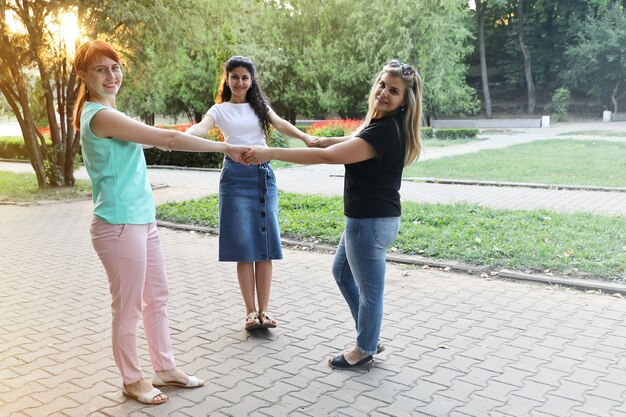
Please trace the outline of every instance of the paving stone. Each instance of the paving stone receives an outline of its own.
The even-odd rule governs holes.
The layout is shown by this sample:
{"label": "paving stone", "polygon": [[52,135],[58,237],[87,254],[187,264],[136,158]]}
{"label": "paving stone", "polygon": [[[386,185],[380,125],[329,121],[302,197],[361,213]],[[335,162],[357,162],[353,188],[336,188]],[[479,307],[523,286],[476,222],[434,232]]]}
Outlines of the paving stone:
{"label": "paving stone", "polygon": [[[254,336],[242,330],[244,310],[233,265],[217,262],[217,237],[159,228],[167,260],[170,283],[170,324],[177,363],[184,369],[209,380],[209,385],[195,390],[169,389],[170,402],[156,408],[124,398],[120,392],[120,378],[112,358],[110,342],[110,302],[106,278],[89,240],[91,201],[19,208],[0,206],[0,280],[11,293],[10,303],[0,302],[0,415],[105,416],[294,416],[398,416],[407,410],[413,416],[502,416],[562,416],[553,413],[576,402],[569,416],[623,416],[626,340],[626,305],[608,296],[570,291],[546,291],[543,286],[480,278],[435,270],[412,270],[390,263],[386,288],[386,307],[381,337],[387,348],[370,371],[335,371],[322,362],[325,356],[338,354],[354,344],[354,323],[330,273],[333,255],[285,249],[285,260],[275,264],[271,311],[280,321],[280,328]],[[142,367],[151,375],[144,333],[140,324],[138,346]],[[192,172],[185,184],[215,182],[218,178]],[[44,256],[32,256],[32,242],[38,242]],[[156,199],[182,193],[172,187]],[[81,262],[67,263],[68,255]],[[21,263],[3,261],[20,258]],[[1,246],[10,239],[11,247]]]}

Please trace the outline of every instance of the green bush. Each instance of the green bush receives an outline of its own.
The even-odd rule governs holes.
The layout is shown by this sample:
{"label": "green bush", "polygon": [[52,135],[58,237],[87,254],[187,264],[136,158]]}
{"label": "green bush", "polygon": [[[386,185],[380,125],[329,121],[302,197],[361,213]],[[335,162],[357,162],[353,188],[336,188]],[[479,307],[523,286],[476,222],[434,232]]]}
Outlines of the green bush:
{"label": "green bush", "polygon": [[4,137],[0,139],[0,158],[4,159],[29,160],[28,154],[22,137]]}
{"label": "green bush", "polygon": [[458,129],[450,128],[445,128],[443,129],[436,129],[434,132],[434,137],[438,139],[451,140],[458,139],[471,138],[475,138],[479,131],[479,129],[471,128],[462,128]]}
{"label": "green bush", "polygon": [[213,168],[221,168],[224,155],[220,153],[190,152],[169,152],[160,150],[156,148],[151,148],[147,149],[144,149],[144,153],[147,165],[177,166],[182,167]]}
{"label": "green bush", "polygon": [[421,127],[420,130],[422,139],[431,139],[435,137],[434,134],[433,128],[431,127]]}
{"label": "green bush", "polygon": [[272,129],[270,141],[269,140],[268,146],[272,147],[276,147],[285,148],[289,147],[288,138],[285,136],[281,134],[276,130]]}
{"label": "green bush", "polygon": [[563,121],[567,119],[568,114],[568,110],[570,103],[571,95],[569,90],[565,88],[558,88],[552,96],[553,117],[555,121]]}

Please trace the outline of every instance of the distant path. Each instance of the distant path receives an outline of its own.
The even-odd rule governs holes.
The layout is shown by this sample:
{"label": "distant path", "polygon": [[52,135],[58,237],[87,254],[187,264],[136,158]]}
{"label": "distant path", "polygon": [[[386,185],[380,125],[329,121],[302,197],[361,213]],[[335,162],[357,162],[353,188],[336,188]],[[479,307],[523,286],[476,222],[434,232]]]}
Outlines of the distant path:
{"label": "distant path", "polygon": [[[626,215],[626,193],[594,191],[535,189],[527,188],[448,184],[430,184],[405,181],[402,185],[401,194],[403,201],[450,204],[455,203],[468,203],[503,209],[522,210],[546,209],[564,213],[583,212],[613,215]],[[566,123],[553,128],[517,129],[513,135],[490,135],[487,140],[443,148],[427,149],[421,159],[425,160],[476,152],[487,149],[496,149],[516,144],[548,139],[561,138],[558,134],[575,131],[590,130],[626,131],[626,122],[611,123]],[[275,170],[279,188],[287,192],[329,195],[343,195],[343,165],[309,165]],[[219,172],[176,169],[161,169],[151,168],[148,173],[152,184],[165,184],[171,187],[154,194],[158,204],[168,201],[184,198],[197,198],[218,192]],[[30,164],[0,162],[0,170],[19,172],[33,172]],[[77,179],[88,179],[83,167],[74,172]],[[626,138],[593,137],[594,140],[622,140]]]}

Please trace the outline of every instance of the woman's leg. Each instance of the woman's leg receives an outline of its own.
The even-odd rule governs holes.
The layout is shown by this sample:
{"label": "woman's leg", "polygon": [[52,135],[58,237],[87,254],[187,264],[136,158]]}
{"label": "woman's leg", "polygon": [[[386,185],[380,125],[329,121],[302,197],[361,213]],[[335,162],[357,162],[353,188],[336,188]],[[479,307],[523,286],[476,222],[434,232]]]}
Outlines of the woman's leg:
{"label": "woman's leg", "polygon": [[371,355],[376,354],[382,321],[384,284],[386,267],[386,249],[396,238],[399,228],[400,221],[399,217],[390,217],[392,218],[347,219],[346,224],[345,238],[346,256],[359,292],[359,305],[358,309],[356,349],[364,355]]}
{"label": "woman's leg", "polygon": [[277,326],[277,321],[268,314],[272,277],[272,263],[271,259],[266,261],[255,261],[255,277],[259,310],[259,316],[262,326],[268,328],[273,328]]}
{"label": "woman's leg", "polygon": [[255,267],[255,278],[258,301],[259,312],[263,312],[268,310],[270,296],[272,277],[272,260],[266,261],[257,261],[254,263]]}
{"label": "woman's leg", "polygon": [[254,262],[237,262],[237,275],[241,293],[246,307],[246,315],[252,312],[256,312],[255,299],[255,281]]}
{"label": "woman's leg", "polygon": [[142,311],[142,295],[146,273],[146,245],[147,225],[112,225],[95,218],[91,225],[92,244],[102,262],[107,274],[112,301],[111,305],[112,313],[112,346],[114,358],[125,384],[131,384],[143,379],[136,348],[136,326]]}
{"label": "woman's leg", "polygon": [[358,288],[356,284],[346,255],[345,240],[345,230],[341,237],[337,248],[332,267],[332,273],[339,288],[350,309],[352,315],[356,326],[358,322],[359,300],[359,295]]}
{"label": "woman's leg", "polygon": [[169,294],[165,260],[158,232],[155,223],[149,224],[147,246],[147,268],[143,296],[144,301],[143,318],[144,327],[153,369],[158,371],[174,369],[176,367],[171,342],[167,311],[167,302]]}

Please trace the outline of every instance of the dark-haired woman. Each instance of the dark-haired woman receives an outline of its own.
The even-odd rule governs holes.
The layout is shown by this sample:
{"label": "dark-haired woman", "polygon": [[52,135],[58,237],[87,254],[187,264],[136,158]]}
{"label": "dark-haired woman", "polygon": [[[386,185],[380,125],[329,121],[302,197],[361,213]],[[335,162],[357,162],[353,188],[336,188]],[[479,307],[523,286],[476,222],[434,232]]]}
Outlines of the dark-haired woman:
{"label": "dark-haired woman", "polygon": [[[282,252],[278,216],[278,195],[274,173],[269,164],[245,165],[225,156],[219,186],[219,261],[237,262],[237,277],[246,309],[245,329],[250,330],[258,328],[275,328],[278,322],[268,314],[272,274],[272,259],[282,259]],[[301,131],[277,115],[269,106],[259,85],[255,66],[251,60],[242,56],[233,56],[225,64],[220,87],[215,105],[210,108],[201,122],[190,127],[186,132],[194,135],[203,136],[215,126],[219,127],[227,144],[250,146],[266,146],[271,134],[272,125],[280,133],[300,139],[309,147],[315,138]]]}

